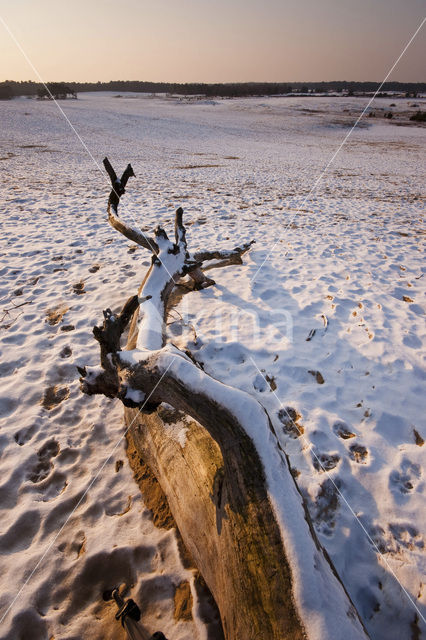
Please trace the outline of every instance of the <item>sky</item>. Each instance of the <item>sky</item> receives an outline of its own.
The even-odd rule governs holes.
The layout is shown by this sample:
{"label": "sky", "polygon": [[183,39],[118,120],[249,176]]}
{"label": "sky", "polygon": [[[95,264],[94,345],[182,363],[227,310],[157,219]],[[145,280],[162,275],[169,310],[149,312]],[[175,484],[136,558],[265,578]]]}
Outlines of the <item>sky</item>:
{"label": "sky", "polygon": [[[174,82],[241,82],[256,81],[285,82],[333,80],[382,81],[426,15],[426,0],[71,0],[0,0],[0,80],[77,81],[138,80]],[[389,78],[405,82],[426,82],[426,22]],[[31,63],[25,59],[22,49]]]}

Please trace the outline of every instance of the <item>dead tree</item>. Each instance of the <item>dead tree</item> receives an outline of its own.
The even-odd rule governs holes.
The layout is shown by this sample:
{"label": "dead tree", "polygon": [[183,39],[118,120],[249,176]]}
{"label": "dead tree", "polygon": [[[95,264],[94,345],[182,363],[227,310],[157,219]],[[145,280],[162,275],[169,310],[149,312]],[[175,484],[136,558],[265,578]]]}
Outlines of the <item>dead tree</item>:
{"label": "dead tree", "polygon": [[[194,290],[215,284],[202,272],[207,262],[216,259],[218,265],[241,263],[241,257],[251,246],[251,242],[231,250],[208,250],[191,253],[188,249],[181,208],[176,211],[174,241],[170,240],[165,230],[159,226],[151,238],[138,228],[125,223],[118,215],[118,205],[129,177],[135,175],[129,164],[120,180],[106,158],[104,164],[113,184],[108,203],[108,220],[114,228],[152,253],[151,265],[137,294],[128,300],[118,315],[106,309],[102,327],[94,327],[94,334],[101,347],[100,366],[79,368],[82,391],[119,398],[125,406],[125,419],[138,452],[159,481],[185,544],[214,597],[219,609],[225,636],[229,640],[293,640],[366,639],[366,633],[355,609],[325,551],[318,541],[303,499],[293,478],[285,452],[281,449],[267,412],[251,395],[223,384],[206,374],[191,357],[166,340],[164,328],[175,285],[187,274],[192,278]],[[120,339],[130,321],[126,348],[121,350]]]}

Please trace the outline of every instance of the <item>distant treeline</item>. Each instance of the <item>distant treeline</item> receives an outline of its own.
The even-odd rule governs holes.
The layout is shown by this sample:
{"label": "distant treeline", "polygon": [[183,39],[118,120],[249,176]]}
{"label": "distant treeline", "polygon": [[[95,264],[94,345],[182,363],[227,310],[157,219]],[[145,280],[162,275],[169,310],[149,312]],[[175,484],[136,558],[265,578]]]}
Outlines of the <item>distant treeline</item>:
{"label": "distant treeline", "polygon": [[[209,97],[236,97],[270,95],[294,93],[310,93],[345,92],[350,95],[375,92],[379,83],[371,82],[352,82],[342,81],[299,83],[300,82],[284,83],[255,82],[245,83],[222,83],[218,84],[190,83],[183,84],[174,83],[133,81],[112,81],[108,82],[84,83],[73,82],[61,83],[48,83],[53,87],[65,86],[68,90],[67,94],[75,96],[78,92],[97,91],[160,93],[184,95],[201,95]],[[7,81],[0,84],[0,98],[6,99],[18,96],[30,96],[47,97],[47,92],[42,84],[30,81]],[[396,92],[415,97],[418,93],[426,93],[426,83],[414,83],[386,82],[381,89],[381,93]]]}

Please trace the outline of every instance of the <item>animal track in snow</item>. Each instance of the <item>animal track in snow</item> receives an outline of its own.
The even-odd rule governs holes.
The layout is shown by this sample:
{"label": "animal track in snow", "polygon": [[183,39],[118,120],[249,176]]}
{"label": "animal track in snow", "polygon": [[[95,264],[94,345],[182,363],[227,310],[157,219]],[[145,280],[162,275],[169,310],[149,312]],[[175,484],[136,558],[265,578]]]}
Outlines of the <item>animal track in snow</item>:
{"label": "animal track in snow", "polygon": [[333,431],[337,437],[339,437],[343,439],[349,439],[355,437],[356,435],[355,433],[351,432],[347,424],[342,421],[338,421],[334,423],[333,427]]}
{"label": "animal track in snow", "polygon": [[336,467],[340,460],[340,456],[336,453],[324,453],[313,451],[312,454],[312,460],[314,468],[319,472],[328,471]]}
{"label": "animal track in snow", "polygon": [[367,458],[369,453],[367,448],[365,446],[357,444],[353,444],[349,450],[349,454],[352,460],[359,464],[367,464]]}
{"label": "animal track in snow", "polygon": [[54,385],[46,388],[41,402],[42,405],[45,409],[50,410],[68,398],[70,393],[68,387],[61,387]]}
{"label": "animal track in snow", "polygon": [[260,392],[264,392],[267,390],[268,386],[267,382],[264,377],[261,373],[258,373],[255,378],[253,382],[253,386],[255,390]]}
{"label": "animal track in snow", "polygon": [[0,538],[0,554],[8,554],[27,549],[31,544],[40,527],[40,513],[36,510],[29,510],[22,514],[9,528]]}
{"label": "animal track in snow", "polygon": [[73,289],[73,292],[78,295],[82,295],[86,293],[84,286],[85,284],[83,280],[80,281],[72,285]]}
{"label": "animal track in snow", "polygon": [[339,496],[340,480],[337,478],[333,481],[328,477],[321,485],[314,503],[314,507],[312,511],[312,517],[316,530],[326,535],[331,536],[335,528],[336,514],[339,504]]}
{"label": "animal track in snow", "polygon": [[302,416],[294,408],[290,407],[281,408],[278,412],[278,418],[282,424],[284,433],[295,439],[301,436],[304,432],[304,427],[299,422]]}
{"label": "animal track in snow", "polygon": [[61,542],[58,546],[58,550],[62,553],[69,555],[72,555],[77,558],[84,554],[86,550],[86,544],[87,540],[84,531],[80,530],[76,534],[72,541],[65,541]]}
{"label": "animal track in snow", "polygon": [[414,551],[424,551],[425,547],[424,538],[413,524],[406,523],[389,523],[386,529],[379,525],[368,527],[371,538],[381,553],[402,554],[405,550]]}
{"label": "animal track in snow", "polygon": [[49,501],[55,498],[59,495],[64,492],[68,485],[66,477],[64,474],[55,470],[46,480],[38,485],[39,490],[43,493],[43,502]]}
{"label": "animal track in snow", "polygon": [[401,547],[411,550],[419,549],[424,550],[425,546],[423,537],[415,527],[407,523],[389,523],[389,529],[397,544]]}
{"label": "animal track in snow", "polygon": [[32,438],[36,430],[36,426],[34,425],[29,426],[31,427],[23,428],[15,433],[14,436],[15,442],[20,446],[22,446],[28,441]]}
{"label": "animal track in snow", "polygon": [[51,459],[59,454],[60,448],[58,442],[53,439],[43,445],[37,454],[38,458],[38,462],[33,468],[28,477],[33,483],[37,483],[45,479],[49,474],[53,466]]}
{"label": "animal track in snow", "polygon": [[415,489],[422,474],[420,465],[413,463],[407,459],[404,459],[401,464],[399,470],[394,470],[390,473],[389,480],[390,489],[395,492],[398,492],[402,494],[409,494]]}

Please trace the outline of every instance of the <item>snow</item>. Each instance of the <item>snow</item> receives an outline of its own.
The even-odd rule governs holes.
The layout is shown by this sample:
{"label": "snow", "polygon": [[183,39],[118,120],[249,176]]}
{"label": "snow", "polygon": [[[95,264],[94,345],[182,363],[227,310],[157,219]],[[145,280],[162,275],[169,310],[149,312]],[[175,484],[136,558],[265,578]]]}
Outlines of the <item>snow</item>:
{"label": "snow", "polygon": [[[171,232],[175,208],[183,205],[189,250],[229,248],[257,239],[241,265],[206,272],[218,285],[184,296],[177,309],[184,320],[169,327],[174,344],[189,349],[215,379],[253,395],[267,409],[306,499],[316,528],[372,638],[410,637],[414,620],[425,635],[425,591],[424,447],[416,443],[415,431],[425,440],[425,290],[423,241],[425,128],[398,126],[379,117],[363,119],[315,189],[310,190],[366,103],[357,98],[262,98],[193,103],[150,97],[114,99],[111,95],[81,94],[78,100],[60,103],[98,162],[107,154],[119,175],[130,161],[135,171],[120,204],[119,215],[151,235],[158,223]],[[160,629],[173,640],[203,637],[203,622],[173,622],[173,587],[192,575],[182,567],[173,532],[154,528],[125,458],[121,404],[104,398],[81,396],[76,366],[99,363],[98,346],[90,332],[108,306],[116,313],[130,295],[135,294],[150,263],[150,255],[110,228],[105,219],[110,180],[94,164],[54,104],[25,99],[0,104],[2,218],[0,294],[5,315],[0,323],[1,379],[0,584],[1,638],[123,638],[112,606],[102,602],[102,590],[125,581],[134,600],[143,603],[143,623],[150,632]],[[300,414],[298,438],[278,418],[281,407],[292,407]],[[278,512],[291,495],[279,496],[279,474],[270,489]],[[372,106],[376,112],[389,107],[390,99],[377,99]],[[45,321],[53,308],[62,316],[55,325]],[[393,111],[413,109],[406,100],[399,100]],[[329,596],[338,616],[338,593]]]}
{"label": "snow", "polygon": [[126,390],[126,395],[125,397],[131,400],[136,403],[141,404],[145,399],[145,394],[141,391],[137,389],[129,388],[129,386]]}
{"label": "snow", "polygon": [[168,283],[179,273],[183,266],[185,257],[185,252],[173,253],[167,251],[172,248],[172,244],[169,240],[159,237],[156,241],[159,249],[158,256],[158,262],[154,264],[145,284],[143,293],[145,298],[149,298],[140,307],[140,316],[138,328],[137,348],[142,349],[155,350],[161,348],[163,341],[164,305],[162,294]]}

